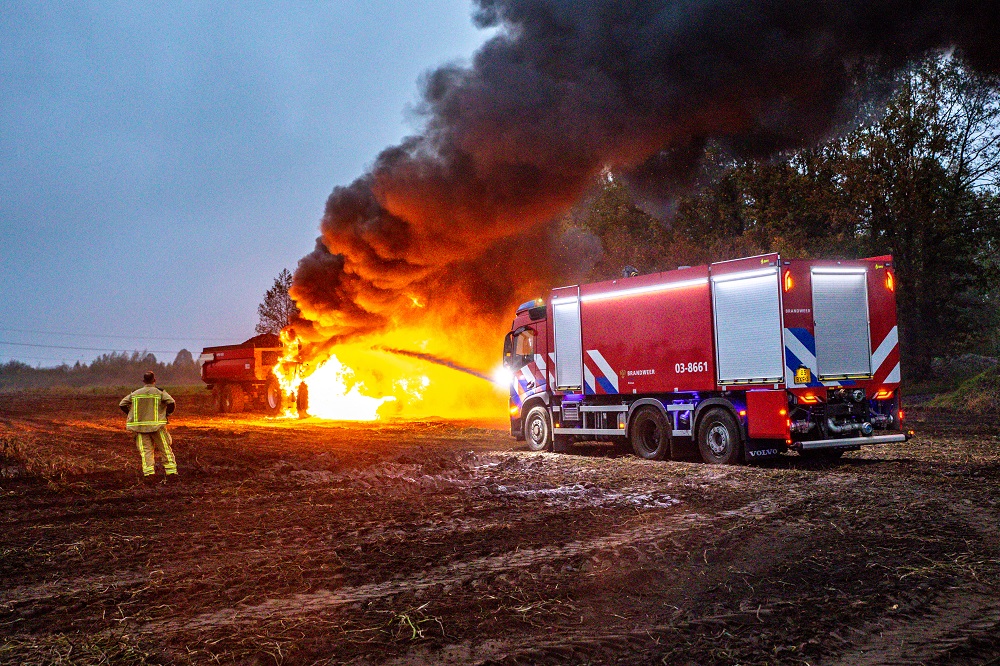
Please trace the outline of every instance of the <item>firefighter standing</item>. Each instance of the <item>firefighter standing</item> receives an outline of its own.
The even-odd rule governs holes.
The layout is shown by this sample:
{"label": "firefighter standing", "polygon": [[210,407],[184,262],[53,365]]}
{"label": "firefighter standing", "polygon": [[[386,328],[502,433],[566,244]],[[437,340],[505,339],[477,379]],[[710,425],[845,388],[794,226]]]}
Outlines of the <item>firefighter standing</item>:
{"label": "firefighter standing", "polygon": [[175,401],[167,392],[154,386],[156,379],[153,372],[146,372],[143,377],[144,386],[123,398],[120,403],[120,407],[127,415],[126,429],[136,434],[136,444],[141,456],[142,470],[144,481],[148,483],[154,481],[154,443],[159,442],[164,461],[165,481],[176,479],[177,469],[176,461],[171,446],[171,438],[166,428],[167,418],[175,409]]}

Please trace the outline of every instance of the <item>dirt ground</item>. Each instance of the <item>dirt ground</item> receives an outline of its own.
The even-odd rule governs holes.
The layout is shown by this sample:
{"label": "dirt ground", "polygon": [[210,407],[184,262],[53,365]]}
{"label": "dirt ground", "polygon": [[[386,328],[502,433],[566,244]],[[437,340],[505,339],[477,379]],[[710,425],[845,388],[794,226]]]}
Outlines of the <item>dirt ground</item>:
{"label": "dirt ground", "polygon": [[648,463],[601,445],[575,447],[571,454],[531,454],[513,442],[500,424],[445,422],[363,425],[217,417],[182,401],[171,427],[183,483],[148,487],[138,482],[138,455],[113,398],[98,395],[0,394],[0,637],[0,663],[312,664],[316,663],[933,664],[1000,664],[1000,427],[994,422],[912,409],[909,424],[919,432],[912,442],[851,453],[837,463],[806,462],[794,455],[756,466],[720,467],[688,462]]}

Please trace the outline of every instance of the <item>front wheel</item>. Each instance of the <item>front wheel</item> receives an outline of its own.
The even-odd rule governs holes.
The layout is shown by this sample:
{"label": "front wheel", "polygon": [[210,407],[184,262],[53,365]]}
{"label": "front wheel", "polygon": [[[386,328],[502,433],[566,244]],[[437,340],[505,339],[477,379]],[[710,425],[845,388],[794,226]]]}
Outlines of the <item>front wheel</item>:
{"label": "front wheel", "polygon": [[650,404],[639,408],[633,417],[630,429],[630,437],[633,450],[638,457],[648,460],[662,460],[669,457],[671,433],[668,427],[668,421],[660,410]]}
{"label": "front wheel", "polygon": [[715,408],[708,411],[702,419],[698,429],[699,452],[704,462],[712,464],[725,464],[730,465],[739,464],[742,459],[742,445],[739,427],[733,416],[726,410],[719,408]]}
{"label": "front wheel", "polygon": [[550,451],[552,448],[552,433],[547,410],[541,406],[535,406],[530,410],[525,418],[525,440],[529,449],[533,451]]}
{"label": "front wheel", "polygon": [[309,415],[308,411],[309,403],[308,386],[304,382],[299,385],[296,396],[296,405],[297,413],[299,418],[307,418]]}
{"label": "front wheel", "polygon": [[276,415],[281,412],[283,397],[283,392],[276,378],[270,377],[265,389],[264,403],[266,412],[271,415]]}

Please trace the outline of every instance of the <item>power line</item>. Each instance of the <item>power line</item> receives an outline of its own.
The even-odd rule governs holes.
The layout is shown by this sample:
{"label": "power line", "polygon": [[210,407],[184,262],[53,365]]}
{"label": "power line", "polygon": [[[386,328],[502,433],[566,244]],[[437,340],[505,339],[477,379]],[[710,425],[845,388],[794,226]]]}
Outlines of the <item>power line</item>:
{"label": "power line", "polygon": [[[0,345],[20,346],[25,347],[53,349],[61,349],[87,351],[110,352],[117,352],[117,349],[97,348],[56,345],[50,345],[26,343],[21,343],[4,341],[0,341]],[[142,350],[148,353],[175,354],[180,350]]]}
{"label": "power line", "polygon": [[0,364],[16,361],[19,362],[23,362],[27,360],[34,361],[49,361],[65,363],[71,365],[78,361],[82,363],[86,363],[83,359],[73,358],[69,359],[64,357],[60,358],[50,357],[22,356],[0,355],[0,359],[6,359],[6,361],[0,360]]}
{"label": "power line", "polygon": [[227,341],[232,338],[204,337],[200,336],[182,337],[132,336],[93,334],[81,333],[71,333],[58,331],[11,328],[0,327],[0,331],[9,332],[54,335],[74,337],[118,339],[124,339],[129,340],[136,339],[166,341]]}

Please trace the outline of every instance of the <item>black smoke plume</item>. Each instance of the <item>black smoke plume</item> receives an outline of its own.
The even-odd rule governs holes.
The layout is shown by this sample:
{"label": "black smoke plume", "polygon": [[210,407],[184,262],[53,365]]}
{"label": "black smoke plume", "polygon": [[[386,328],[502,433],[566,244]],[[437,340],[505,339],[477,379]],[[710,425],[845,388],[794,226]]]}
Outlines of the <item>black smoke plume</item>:
{"label": "black smoke plume", "polygon": [[1000,71],[1000,3],[993,1],[855,1],[478,0],[473,18],[479,26],[499,29],[466,66],[445,66],[428,74],[423,84],[422,133],[382,152],[369,172],[350,185],[334,189],[327,203],[316,250],[300,261],[292,293],[303,313],[295,331],[316,352],[336,343],[428,321],[441,326],[478,317],[501,326],[515,300],[535,295],[544,282],[550,222],[582,196],[603,170],[610,169],[646,199],[660,198],[689,182],[708,141],[724,145],[737,156],[764,157],[777,151],[813,144],[852,125],[863,106],[887,93],[899,72],[930,51],[953,48],[976,70],[993,73]]}

